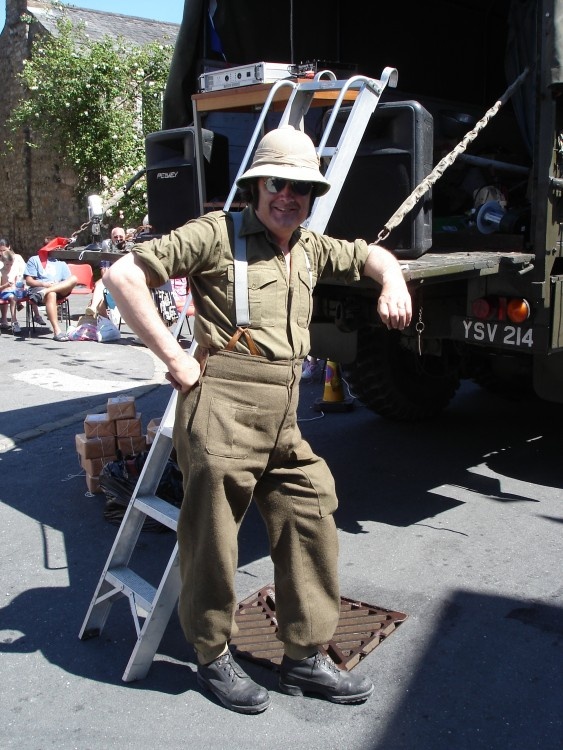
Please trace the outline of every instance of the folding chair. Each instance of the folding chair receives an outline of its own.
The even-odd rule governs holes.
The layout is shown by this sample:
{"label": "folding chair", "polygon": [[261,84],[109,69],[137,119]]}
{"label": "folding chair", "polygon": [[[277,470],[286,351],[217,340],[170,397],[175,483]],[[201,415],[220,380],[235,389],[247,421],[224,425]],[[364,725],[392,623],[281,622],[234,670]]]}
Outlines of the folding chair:
{"label": "folding chair", "polygon": [[[57,305],[58,317],[61,322],[65,324],[68,329],[71,321],[70,308],[68,297],[65,297],[57,300]],[[35,333],[35,328],[36,324],[33,312],[33,302],[27,297],[23,300],[26,305],[26,326],[29,331]],[[39,308],[45,308],[44,303],[36,303]]]}
{"label": "folding chair", "polygon": [[75,276],[78,280],[78,282],[71,292],[71,295],[80,294],[89,294],[91,295],[94,288],[94,279],[92,266],[88,264],[73,264],[69,263],[67,264],[71,274]]}

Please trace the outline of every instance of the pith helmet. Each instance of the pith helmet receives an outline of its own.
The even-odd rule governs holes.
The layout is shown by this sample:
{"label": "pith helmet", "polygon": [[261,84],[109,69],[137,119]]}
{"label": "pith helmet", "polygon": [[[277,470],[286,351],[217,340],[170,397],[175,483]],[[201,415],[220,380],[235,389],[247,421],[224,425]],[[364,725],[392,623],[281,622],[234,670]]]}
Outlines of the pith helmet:
{"label": "pith helmet", "polygon": [[330,184],[319,171],[319,160],[313,142],[305,133],[290,126],[283,126],[267,133],[261,140],[257,146],[251,166],[237,181],[238,187],[244,187],[244,182],[257,177],[276,177],[289,180],[314,182],[316,195],[322,195],[329,190]]}

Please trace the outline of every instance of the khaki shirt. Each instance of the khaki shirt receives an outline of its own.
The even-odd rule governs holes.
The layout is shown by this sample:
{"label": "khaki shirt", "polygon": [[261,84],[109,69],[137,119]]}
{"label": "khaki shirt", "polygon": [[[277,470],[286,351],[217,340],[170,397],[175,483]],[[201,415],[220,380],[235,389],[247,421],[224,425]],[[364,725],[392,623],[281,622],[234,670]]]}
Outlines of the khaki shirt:
{"label": "khaki shirt", "polygon": [[[243,214],[241,235],[247,237],[248,287],[252,338],[264,356],[271,360],[302,359],[310,350],[309,326],[312,312],[312,291],[319,278],[334,278],[349,283],[360,279],[369,251],[367,243],[361,239],[351,242],[335,239],[300,228],[294,232],[291,243],[291,273],[289,277],[283,253],[250,207]],[[234,294],[234,233],[232,220],[221,211],[207,214],[188,223],[160,239],[136,245],[133,250],[145,267],[150,287],[158,287],[172,277],[188,276],[196,312],[194,336],[199,346],[224,349],[236,329],[236,314]],[[236,351],[249,353],[242,336],[237,343]],[[310,261],[308,269],[305,253]]]}

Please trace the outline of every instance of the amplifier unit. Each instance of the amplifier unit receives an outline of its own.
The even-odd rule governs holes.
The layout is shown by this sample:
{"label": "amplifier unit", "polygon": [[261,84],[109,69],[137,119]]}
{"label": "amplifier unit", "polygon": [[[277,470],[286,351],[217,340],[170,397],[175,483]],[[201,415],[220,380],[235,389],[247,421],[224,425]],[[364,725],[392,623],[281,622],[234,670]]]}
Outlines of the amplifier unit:
{"label": "amplifier unit", "polygon": [[[158,234],[165,234],[182,225],[187,221],[202,214],[204,207],[200,206],[195,155],[195,127],[183,127],[148,134],[145,141],[148,215],[153,231]],[[206,192],[205,200],[224,200],[229,190],[228,159],[228,141],[226,137],[203,128],[202,133],[203,158]]]}
{"label": "amplifier unit", "polygon": [[[352,240],[359,236],[373,243],[384,225],[414,189],[431,172],[433,153],[433,117],[419,102],[410,100],[380,103],[371,117],[327,226],[326,233],[335,237]],[[401,258],[416,258],[428,251],[432,244],[432,194],[429,190],[382,244]],[[350,110],[342,108],[338,114],[328,144],[335,146]]]}
{"label": "amplifier unit", "polygon": [[198,80],[200,92],[208,92],[262,83],[273,83],[280,79],[292,77],[293,66],[288,63],[276,63],[258,62],[245,65],[207,72],[200,75]]}

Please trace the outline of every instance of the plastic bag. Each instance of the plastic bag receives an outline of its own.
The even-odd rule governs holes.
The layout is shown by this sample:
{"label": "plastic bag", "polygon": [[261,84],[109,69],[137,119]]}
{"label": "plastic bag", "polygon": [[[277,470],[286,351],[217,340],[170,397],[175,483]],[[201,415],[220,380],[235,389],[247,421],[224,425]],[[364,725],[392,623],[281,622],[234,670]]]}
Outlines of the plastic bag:
{"label": "plastic bag", "polygon": [[97,326],[93,323],[84,323],[77,326],[70,326],[66,331],[70,341],[98,341],[97,334],[98,336]]}
{"label": "plastic bag", "polygon": [[97,340],[100,342],[107,342],[120,339],[121,335],[119,328],[108,318],[102,316],[98,316],[97,321]]}

